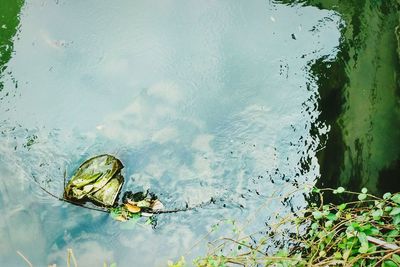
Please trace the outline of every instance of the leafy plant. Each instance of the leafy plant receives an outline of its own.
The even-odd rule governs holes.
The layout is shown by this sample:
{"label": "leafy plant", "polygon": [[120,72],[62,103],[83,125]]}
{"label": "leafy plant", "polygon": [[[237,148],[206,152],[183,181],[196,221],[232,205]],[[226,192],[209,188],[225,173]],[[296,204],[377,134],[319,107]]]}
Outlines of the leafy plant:
{"label": "leafy plant", "polygon": [[[277,225],[281,226],[274,229],[272,233],[268,233],[255,244],[250,245],[251,236],[238,239],[223,238],[227,241],[210,253],[194,261],[194,266],[207,267],[221,267],[234,265],[249,266],[378,266],[392,267],[400,265],[400,193],[393,194],[389,193],[384,194],[382,198],[371,195],[365,187],[359,193],[347,191],[342,187],[335,189],[314,189],[313,193],[320,199],[311,203],[307,209],[301,212],[301,216],[295,215],[283,218]],[[269,254],[260,247],[268,242],[268,238],[281,234],[292,245],[290,248]],[[339,204],[325,203],[323,196],[327,194],[347,194],[348,199],[354,196],[356,200]],[[283,227],[291,225],[293,229],[297,229],[295,233],[285,233]],[[232,243],[237,245],[235,249],[224,250],[224,246],[226,247]],[[181,258],[180,265],[169,265],[183,267],[185,263]]]}

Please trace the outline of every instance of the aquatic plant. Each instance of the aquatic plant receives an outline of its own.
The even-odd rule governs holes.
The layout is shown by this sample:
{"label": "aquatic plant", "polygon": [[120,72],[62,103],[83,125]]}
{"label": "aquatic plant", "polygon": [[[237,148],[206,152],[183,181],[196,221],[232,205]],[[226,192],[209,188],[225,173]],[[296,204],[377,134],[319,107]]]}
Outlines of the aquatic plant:
{"label": "aquatic plant", "polygon": [[[201,267],[219,267],[236,265],[243,266],[382,266],[400,266],[400,193],[393,194],[387,193],[380,197],[369,194],[367,189],[363,188],[360,193],[347,191],[342,187],[335,189],[313,189],[314,199],[308,208],[301,212],[300,216],[295,214],[282,218],[276,225],[272,231],[254,243],[250,235],[235,239],[229,238],[220,238],[224,241],[211,248],[208,254],[195,260],[193,265]],[[269,242],[270,237],[281,235],[292,244],[287,248],[271,253],[262,248]],[[337,195],[336,199],[343,198],[338,195],[344,195],[347,200],[337,204],[327,203],[324,199],[325,194],[332,194]],[[181,267],[186,266],[185,259],[181,259],[175,263],[169,262],[168,267]],[[288,225],[292,226],[293,232],[287,232],[283,230]]]}

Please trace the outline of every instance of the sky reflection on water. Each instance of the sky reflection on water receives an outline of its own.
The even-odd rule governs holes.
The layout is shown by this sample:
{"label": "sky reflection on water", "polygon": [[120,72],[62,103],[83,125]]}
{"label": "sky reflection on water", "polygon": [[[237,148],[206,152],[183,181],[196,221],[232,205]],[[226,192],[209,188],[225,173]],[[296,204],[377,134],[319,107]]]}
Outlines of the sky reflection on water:
{"label": "sky reflection on water", "polygon": [[[0,193],[0,210],[4,215],[0,220],[0,259],[11,266],[21,263],[14,250],[21,250],[34,264],[61,263],[68,248],[72,246],[83,267],[114,260],[121,266],[128,266],[132,259],[141,266],[161,266],[169,259],[183,254],[217,222],[225,218],[244,220],[253,217],[258,206],[274,194],[281,195],[316,181],[319,171],[314,152],[320,144],[308,134],[317,116],[316,104],[317,90],[308,72],[308,63],[324,55],[335,56],[338,43],[340,18],[334,13],[310,7],[280,5],[265,1],[240,2],[224,1],[156,1],[122,1],[112,5],[105,1],[27,1],[22,11],[20,31],[14,43],[15,53],[7,66],[18,83],[18,88],[9,76],[2,77],[6,90],[12,93],[1,102]],[[198,204],[216,198],[216,204],[188,212],[159,216],[157,228],[123,229],[106,215],[58,202],[42,192],[32,181],[33,176],[54,192],[61,195],[64,169],[71,174],[84,159],[99,153],[116,154],[125,165],[125,190],[149,189],[159,195],[166,206],[171,208]],[[298,208],[305,204],[303,197],[299,196],[285,204],[275,200],[255,221],[252,227],[257,230],[276,212],[290,212],[290,207]],[[309,168],[305,171],[299,163],[309,159]]]}

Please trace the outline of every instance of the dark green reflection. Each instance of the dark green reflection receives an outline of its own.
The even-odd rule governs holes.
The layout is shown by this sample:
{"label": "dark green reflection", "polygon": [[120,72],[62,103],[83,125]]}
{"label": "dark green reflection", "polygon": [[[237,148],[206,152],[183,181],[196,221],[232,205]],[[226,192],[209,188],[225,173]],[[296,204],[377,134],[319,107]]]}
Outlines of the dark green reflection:
{"label": "dark green reflection", "polygon": [[[364,185],[376,193],[387,191],[400,191],[400,128],[399,47],[399,0],[308,0],[301,3],[324,9],[335,10],[341,15],[344,21],[340,51],[334,62],[326,62],[323,58],[312,65],[312,72],[316,76],[321,97],[320,102],[321,115],[320,119],[331,126],[326,147],[318,156],[321,167],[321,177],[320,186],[334,186],[342,185],[352,189],[358,189]],[[282,3],[295,3],[283,0]]]}
{"label": "dark green reflection", "polygon": [[0,92],[3,88],[3,84],[2,79],[4,75],[6,68],[6,64],[10,59],[12,54],[13,48],[13,38],[18,30],[20,19],[19,15],[24,2],[23,0],[1,0],[0,3]]}

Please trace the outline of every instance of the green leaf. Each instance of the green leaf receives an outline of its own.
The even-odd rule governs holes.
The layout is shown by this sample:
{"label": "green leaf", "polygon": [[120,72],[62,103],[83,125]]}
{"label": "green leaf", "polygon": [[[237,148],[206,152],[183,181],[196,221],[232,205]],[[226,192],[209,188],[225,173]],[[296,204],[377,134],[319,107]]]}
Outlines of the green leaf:
{"label": "green leaf", "polygon": [[349,238],[353,236],[354,236],[354,234],[355,230],[353,226],[351,226],[351,225],[347,227],[346,232],[347,237]]}
{"label": "green leaf", "polygon": [[367,235],[372,236],[376,236],[380,234],[380,233],[379,229],[375,228],[376,227],[373,227],[369,228],[370,229],[364,231]]}
{"label": "green leaf", "polygon": [[379,201],[375,200],[374,203],[375,207],[379,209],[382,209],[384,205],[384,202]]}
{"label": "green leaf", "polygon": [[325,232],[321,232],[323,231],[319,232],[318,231],[317,237],[320,239],[324,239],[326,236]]}
{"label": "green leaf", "polygon": [[374,210],[371,214],[374,220],[379,220],[383,214],[383,210],[379,209],[375,210]]}
{"label": "green leaf", "polygon": [[342,187],[338,187],[336,190],[337,194],[338,192],[339,194],[344,192],[345,190],[346,189]]}
{"label": "green leaf", "polygon": [[399,231],[397,230],[392,230],[388,232],[387,235],[389,237],[397,237],[399,235]]}
{"label": "green leaf", "polygon": [[287,251],[282,249],[283,250],[279,250],[276,254],[276,256],[281,257],[287,257],[288,256],[288,252]]}
{"label": "green leaf", "polygon": [[121,210],[118,206],[118,208],[114,208],[110,209],[110,213],[109,213],[111,218],[115,219],[117,217],[121,214]]}
{"label": "green leaf", "polygon": [[186,262],[185,263],[185,258],[182,256],[180,259],[180,260],[175,263],[171,261],[168,261],[168,267],[184,267]]}
{"label": "green leaf", "polygon": [[315,230],[310,230],[308,233],[309,236],[313,236],[315,232],[313,231]]}
{"label": "green leaf", "polygon": [[372,226],[370,223],[366,223],[368,224],[362,225],[360,226],[359,229],[360,232],[364,232],[370,229]]}
{"label": "green leaf", "polygon": [[388,206],[386,207],[385,207],[384,211],[386,212],[390,212],[392,209],[392,207]]}
{"label": "green leaf", "polygon": [[323,216],[323,214],[319,211],[316,211],[312,212],[312,214],[314,218],[314,219],[318,220],[322,218]]}
{"label": "green leaf", "polygon": [[358,251],[360,253],[367,253],[368,251],[368,246],[361,246]]}
{"label": "green leaf", "polygon": [[338,209],[341,211],[345,209],[347,205],[344,203],[340,205],[339,204]]}
{"label": "green leaf", "polygon": [[330,228],[332,225],[333,224],[332,221],[326,221],[325,223],[325,227],[328,228]]}
{"label": "green leaf", "polygon": [[398,264],[400,264],[400,256],[396,254],[393,254],[392,256],[392,260],[396,262]]}
{"label": "green leaf", "polygon": [[342,256],[344,260],[347,260],[350,255],[351,251],[349,250],[345,250]]}
{"label": "green leaf", "polygon": [[391,201],[392,199],[395,203],[400,204],[400,194],[396,193],[398,194],[396,194],[391,197]]}
{"label": "green leaf", "polygon": [[111,262],[110,267],[117,267],[117,264],[116,263],[112,263]]}
{"label": "green leaf", "polygon": [[400,207],[397,207],[393,208],[389,215],[394,216],[400,213]]}
{"label": "green leaf", "polygon": [[365,200],[367,197],[368,196],[364,193],[358,195],[358,199],[361,201]]}
{"label": "green leaf", "polygon": [[393,230],[389,231],[386,235],[386,238],[385,238],[387,242],[393,242],[399,234],[399,231],[397,230]]}
{"label": "green leaf", "polygon": [[388,192],[383,195],[383,199],[387,200],[388,199],[392,196],[391,193]]}
{"label": "green leaf", "polygon": [[[362,232],[358,233],[358,238],[360,242],[362,247],[366,247],[368,250],[368,242],[366,234]],[[363,252],[361,253],[366,253],[364,252]]]}
{"label": "green leaf", "polygon": [[361,189],[361,191],[364,195],[365,194],[368,192],[368,189],[364,187],[364,188]]}
{"label": "green leaf", "polygon": [[312,192],[315,193],[320,193],[320,189],[316,188],[313,188]]}
{"label": "green leaf", "polygon": [[337,218],[336,214],[330,213],[325,217],[330,221],[335,221]]}
{"label": "green leaf", "polygon": [[390,260],[386,260],[382,263],[382,267],[398,267],[398,265],[394,262]]}
{"label": "green leaf", "polygon": [[373,253],[373,252],[377,251],[377,246],[375,245],[369,245],[369,248],[367,253]]}
{"label": "green leaf", "polygon": [[394,216],[393,219],[393,224],[397,226],[400,224],[400,214],[398,214]]}
{"label": "green leaf", "polygon": [[335,252],[333,256],[334,256],[335,259],[341,259],[342,258],[342,254],[341,253],[337,251],[338,252]]}

